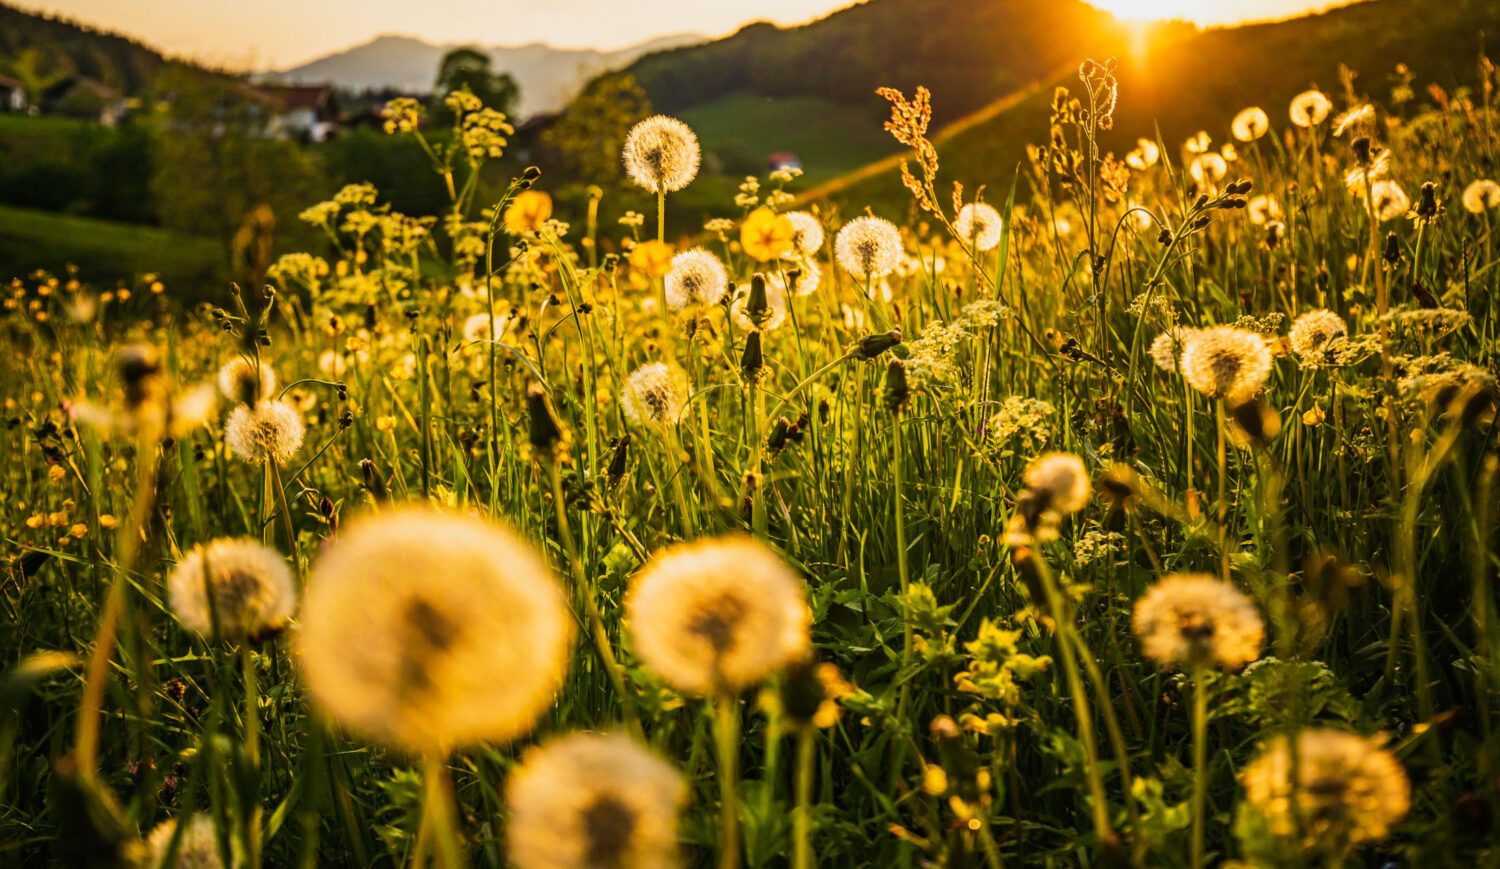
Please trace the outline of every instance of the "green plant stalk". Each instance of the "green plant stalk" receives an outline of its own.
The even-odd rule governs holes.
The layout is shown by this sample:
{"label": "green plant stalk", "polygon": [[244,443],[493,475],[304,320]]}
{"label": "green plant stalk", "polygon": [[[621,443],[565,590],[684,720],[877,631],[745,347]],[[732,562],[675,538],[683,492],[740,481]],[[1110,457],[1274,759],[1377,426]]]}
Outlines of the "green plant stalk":
{"label": "green plant stalk", "polygon": [[[430,753],[423,757],[423,776],[425,793],[419,842],[426,836],[434,841],[439,862],[444,869],[460,869],[467,865],[456,825],[456,812],[451,780],[448,774],[444,758],[440,754]],[[419,843],[416,862],[420,864],[422,857],[422,847]]]}
{"label": "green plant stalk", "polygon": [[815,861],[811,839],[811,812],[816,729],[805,724],[798,729],[795,781],[795,806],[793,820],[793,869],[811,869]]}
{"label": "green plant stalk", "polygon": [[893,451],[893,476],[894,486],[893,507],[896,535],[898,573],[902,598],[903,645],[900,672],[901,685],[898,697],[897,717],[904,720],[909,700],[910,682],[908,670],[911,665],[914,635],[913,627],[908,609],[910,588],[910,576],[908,563],[904,497],[903,417],[898,410],[894,418]]}
{"label": "green plant stalk", "polygon": [[719,848],[718,869],[737,869],[739,864],[738,751],[739,727],[739,712],[737,699],[726,693],[721,693],[714,699],[715,729],[715,741],[720,789]]}
{"label": "green plant stalk", "polygon": [[627,727],[637,739],[645,739],[634,697],[629,688],[623,670],[614,654],[608,633],[594,596],[594,589],[588,578],[569,525],[564,497],[560,462],[552,461],[550,466],[559,535],[573,576],[577,594],[585,608],[595,646],[621,705]]}
{"label": "green plant stalk", "polygon": [[1192,838],[1191,865],[1196,869],[1203,869],[1205,858],[1205,827],[1207,723],[1207,698],[1205,669],[1201,664],[1194,667],[1192,678],[1194,686],[1193,713],[1193,741],[1194,779],[1192,797]]}
{"label": "green plant stalk", "polygon": [[244,738],[243,748],[248,771],[245,796],[250,798],[248,804],[242,807],[242,818],[245,826],[244,835],[247,865],[253,868],[261,866],[261,825],[263,810],[259,800],[260,770],[260,721],[258,679],[252,651],[248,642],[242,642],[240,652],[244,698],[243,720]]}

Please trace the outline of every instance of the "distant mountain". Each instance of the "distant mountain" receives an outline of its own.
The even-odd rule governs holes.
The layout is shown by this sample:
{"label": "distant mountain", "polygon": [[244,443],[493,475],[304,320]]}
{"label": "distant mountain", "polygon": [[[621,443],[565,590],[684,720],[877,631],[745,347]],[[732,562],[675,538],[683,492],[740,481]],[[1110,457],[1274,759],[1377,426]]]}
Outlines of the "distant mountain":
{"label": "distant mountain", "polygon": [[[520,86],[521,98],[520,113],[525,116],[556,111],[566,104],[587,80],[602,73],[630,64],[646,54],[703,41],[700,35],[680,34],[658,38],[620,50],[560,49],[538,43],[516,46],[478,47],[492,57],[495,70],[510,73]],[[462,44],[433,44],[413,37],[386,35],[354,48],[333,54],[293,68],[260,76],[263,80],[299,83],[331,83],[353,89],[392,87],[422,93],[432,88],[443,55]]]}

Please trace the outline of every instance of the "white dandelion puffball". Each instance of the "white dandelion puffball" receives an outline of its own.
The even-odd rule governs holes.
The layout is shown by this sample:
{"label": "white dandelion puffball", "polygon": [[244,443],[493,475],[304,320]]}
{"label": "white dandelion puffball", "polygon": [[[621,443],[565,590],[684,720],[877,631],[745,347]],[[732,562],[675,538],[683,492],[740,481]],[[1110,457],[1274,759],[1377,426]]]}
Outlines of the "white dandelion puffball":
{"label": "white dandelion puffball", "polygon": [[1296,126],[1307,128],[1320,125],[1326,120],[1332,109],[1332,103],[1326,95],[1317,90],[1308,90],[1294,97],[1289,106],[1289,118]]}
{"label": "white dandelion puffball", "polygon": [[784,214],[793,226],[793,250],[786,256],[791,257],[809,257],[818,252],[824,244],[825,236],[821,223],[812,215],[806,212],[798,211]]}
{"label": "white dandelion puffball", "polygon": [[662,363],[650,363],[635,370],[627,379],[622,398],[622,406],[627,418],[635,425],[651,427],[664,427],[674,425],[678,422],[686,405],[688,394],[687,377],[681,370]]}
{"label": "white dandelion puffball", "polygon": [[1241,142],[1252,142],[1264,136],[1269,129],[1269,118],[1266,112],[1258,107],[1250,107],[1239,112],[1232,121],[1231,128],[1234,137]]}
{"label": "white dandelion puffball", "polygon": [[900,263],[903,249],[900,233],[894,224],[882,218],[863,215],[847,223],[839,232],[835,241],[835,252],[840,265],[858,280],[871,281],[884,277],[894,271]]}
{"label": "white dandelion puffball", "polygon": [[260,464],[269,463],[284,465],[301,447],[306,430],[296,410],[282,401],[262,400],[253,407],[241,404],[232,411],[225,424],[224,440],[234,455],[248,462]]}
{"label": "white dandelion puffball", "polygon": [[249,404],[265,398],[270,398],[277,387],[277,379],[271,368],[263,363],[256,364],[244,357],[236,357],[221,367],[217,375],[217,385],[222,395],[229,400]]}
{"label": "white dandelion puffball", "polygon": [[810,612],[802,579],[767,545],[748,537],[730,536],[674,545],[657,552],[632,580],[626,598],[626,615],[634,649],[642,661],[677,691],[700,696],[739,693],[811,654]]}
{"label": "white dandelion puffball", "polygon": [[701,248],[696,248],[673,256],[671,268],[665,279],[665,292],[668,305],[676,311],[694,305],[712,306],[720,302],[727,291],[728,277],[723,263],[713,254]]}
{"label": "white dandelion puffball", "polygon": [[306,587],[298,643],[299,660],[311,699],[339,723],[361,737],[417,754],[446,751],[480,742],[505,742],[526,734],[552,704],[566,674],[572,649],[573,620],[556,577],[536,549],[499,522],[410,504],[365,515],[343,525],[316,562]]}
{"label": "white dandelion puffball", "polygon": [[[219,539],[194,548],[176,566],[167,578],[168,599],[172,610],[184,626],[206,637],[215,637],[215,621],[219,638],[232,642],[262,637],[280,631],[292,615],[296,602],[296,592],[289,566],[278,552],[252,539]],[[212,607],[208,593],[212,590]]]}
{"label": "white dandelion puffball", "polygon": [[979,202],[966,205],[960,210],[954,227],[960,239],[966,244],[973,244],[979,251],[988,251],[997,247],[1001,239],[1003,224],[998,210],[986,203]]}
{"label": "white dandelion puffball", "polygon": [[656,115],[639,122],[629,132],[623,150],[623,161],[629,177],[639,186],[653,192],[675,192],[688,186],[697,175],[702,157],[698,139],[691,129],[681,121],[664,115]]}

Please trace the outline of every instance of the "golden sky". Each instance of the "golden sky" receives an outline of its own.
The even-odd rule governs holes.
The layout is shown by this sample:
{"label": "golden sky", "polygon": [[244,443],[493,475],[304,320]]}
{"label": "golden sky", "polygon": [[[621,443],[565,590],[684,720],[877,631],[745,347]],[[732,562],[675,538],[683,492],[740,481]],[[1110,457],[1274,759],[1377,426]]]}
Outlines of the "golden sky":
{"label": "golden sky", "polygon": [[[285,68],[390,33],[411,35],[431,41],[510,45],[540,40],[557,46],[614,48],[673,33],[725,34],[754,19],[788,24],[804,22],[850,4],[851,0],[88,0],[14,0],[22,8],[57,14],[134,37],[167,53],[235,69]],[[1089,0],[1119,15],[1135,17],[1183,17],[1207,24],[1286,16],[1329,4],[1332,0]],[[966,3],[984,0],[952,0],[956,10]]]}

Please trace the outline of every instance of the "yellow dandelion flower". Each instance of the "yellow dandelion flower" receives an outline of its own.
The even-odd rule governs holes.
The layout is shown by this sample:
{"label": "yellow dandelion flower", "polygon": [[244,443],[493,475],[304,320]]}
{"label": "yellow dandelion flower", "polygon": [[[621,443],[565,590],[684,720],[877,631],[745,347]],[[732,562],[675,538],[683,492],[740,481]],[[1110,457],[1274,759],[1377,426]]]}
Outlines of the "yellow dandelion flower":
{"label": "yellow dandelion flower", "polygon": [[728,277],[722,262],[713,254],[701,248],[695,248],[671,258],[669,262],[669,271],[665,272],[665,292],[668,306],[678,310],[695,305],[711,306],[719,303],[727,291]]}
{"label": "yellow dandelion flower", "polygon": [[1467,185],[1461,195],[1461,201],[1464,208],[1471,213],[1479,214],[1489,209],[1500,207],[1500,184],[1490,179],[1480,179]]}
{"label": "yellow dandelion flower", "polygon": [[[291,616],[296,604],[296,591],[290,570],[280,554],[256,541],[248,539],[218,539],[194,548],[174,568],[167,578],[168,599],[172,610],[184,626],[208,638],[215,637],[215,619],[218,627],[217,636],[231,642],[260,638],[280,631]],[[207,592],[212,589],[212,606]]]}
{"label": "yellow dandelion flower", "polygon": [[652,192],[675,192],[688,186],[696,177],[701,159],[701,150],[697,137],[689,127],[680,120],[662,115],[655,115],[635,124],[627,136],[622,155],[625,167],[631,180],[641,187]]}
{"label": "yellow dandelion flower", "polygon": [[1266,821],[1272,834],[1289,839],[1296,836],[1300,824],[1306,846],[1338,849],[1386,838],[1410,808],[1410,782],[1398,759],[1377,740],[1330,728],[1303,729],[1296,737],[1296,785],[1292,779],[1293,760],[1290,741],[1285,735],[1274,738],[1260,756],[1247,766],[1241,776],[1248,801]]}
{"label": "yellow dandelion flower", "polygon": [[1207,574],[1174,574],[1165,577],[1151,587],[1136,603],[1131,624],[1141,642],[1145,655],[1163,666],[1197,667],[1210,665],[1236,670],[1259,657],[1264,638],[1264,625],[1252,602],[1234,586]]}
{"label": "yellow dandelion flower", "polygon": [[1262,137],[1269,129],[1269,118],[1266,112],[1258,107],[1249,107],[1239,112],[1232,121],[1231,128],[1234,137],[1241,142],[1252,142]]}
{"label": "yellow dandelion flower", "polygon": [[306,589],[297,651],[312,699],[334,719],[360,736],[417,753],[442,751],[483,741],[505,742],[527,733],[551,703],[567,671],[573,624],[554,574],[535,550],[503,525],[413,504],[359,518],[344,527],[316,563]]}
{"label": "yellow dandelion flower", "polygon": [[658,552],[633,579],[626,600],[627,619],[635,651],[644,663],[676,690],[693,695],[719,695],[739,692],[809,656],[811,615],[802,580],[773,550],[755,539],[731,536],[675,545]]}
{"label": "yellow dandelion flower", "polygon": [[673,766],[626,736],[574,733],[528,750],[506,783],[506,805],[511,809],[506,841],[511,861],[520,869],[590,869],[594,867],[621,867],[625,869],[664,869],[680,865],[676,818],[689,793],[685,782]]}
{"label": "yellow dandelion flower", "polygon": [[1222,399],[1233,405],[1250,399],[1261,390],[1269,376],[1273,362],[1269,347],[1258,334],[1249,330],[1230,326],[1218,326],[1195,331],[1186,339],[1180,362],[1182,372],[1194,389],[1208,397]]}
{"label": "yellow dandelion flower", "polygon": [[1307,90],[1293,98],[1289,106],[1289,118],[1294,125],[1305,128],[1318,126],[1326,120],[1332,109],[1332,104],[1329,98],[1319,90]]}
{"label": "yellow dandelion flower", "polygon": [[627,418],[635,425],[658,428],[675,425],[683,413],[688,395],[687,376],[679,369],[660,363],[652,363],[640,367],[627,378],[621,404]]}
{"label": "yellow dandelion flower", "polygon": [[741,246],[747,255],[760,262],[770,262],[790,253],[795,249],[797,230],[792,221],[784,215],[780,215],[768,208],[761,207],[751,212],[742,223],[740,230]]}
{"label": "yellow dandelion flower", "polygon": [[277,379],[271,368],[264,363],[257,364],[244,357],[237,357],[220,367],[217,376],[217,384],[220,392],[226,399],[245,404],[253,404],[262,399],[271,398],[277,386]]}
{"label": "yellow dandelion flower", "polygon": [[997,209],[987,203],[977,202],[966,205],[960,210],[954,225],[955,232],[964,244],[972,244],[978,251],[988,251],[997,247],[1001,239],[1003,224],[1001,216]]}
{"label": "yellow dandelion flower", "polygon": [[1348,327],[1340,316],[1330,310],[1316,310],[1300,315],[1290,328],[1288,339],[1292,351],[1307,365],[1317,365],[1327,361],[1330,347],[1334,341],[1348,337]]}
{"label": "yellow dandelion flower", "polygon": [[518,235],[539,230],[553,215],[553,199],[548,193],[536,190],[527,190],[518,194],[507,207],[503,215],[503,223],[508,233]]}
{"label": "yellow dandelion flower", "polygon": [[630,264],[636,271],[649,278],[654,279],[666,277],[673,267],[674,261],[672,246],[664,242],[649,240],[637,244],[631,249]]}
{"label": "yellow dandelion flower", "polygon": [[253,407],[243,404],[236,407],[226,421],[224,436],[226,444],[235,455],[248,462],[285,464],[301,447],[305,431],[302,421],[296,410],[284,402],[271,400],[262,400]]}
{"label": "yellow dandelion flower", "polygon": [[894,271],[900,263],[903,249],[900,233],[894,224],[882,218],[864,215],[851,221],[842,228],[835,239],[835,251],[839,264],[858,280],[873,281],[884,277]]}
{"label": "yellow dandelion flower", "polygon": [[802,211],[788,212],[785,216],[793,228],[793,250],[788,254],[807,258],[817,253],[824,246],[825,234],[821,223],[811,214]]}

